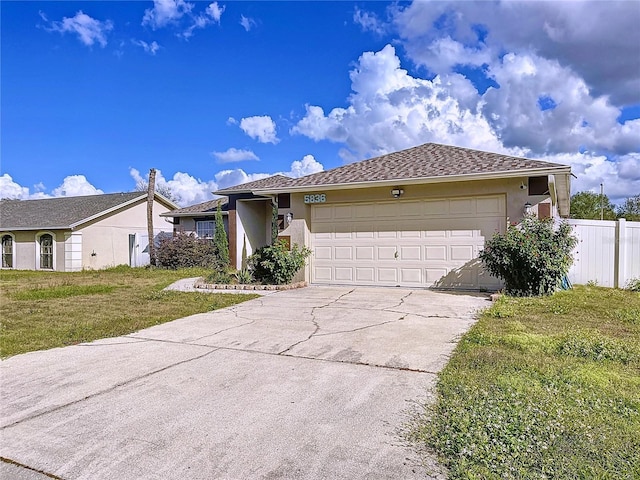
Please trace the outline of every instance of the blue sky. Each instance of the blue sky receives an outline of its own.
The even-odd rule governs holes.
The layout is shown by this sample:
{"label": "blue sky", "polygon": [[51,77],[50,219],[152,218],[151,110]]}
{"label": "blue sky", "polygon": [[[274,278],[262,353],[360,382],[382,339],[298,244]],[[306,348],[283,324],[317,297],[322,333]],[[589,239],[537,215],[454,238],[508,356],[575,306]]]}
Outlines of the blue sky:
{"label": "blue sky", "polygon": [[278,173],[298,176],[431,141],[571,164],[575,174],[574,189],[599,191],[600,182],[614,202],[640,193],[640,2],[295,2],[188,2],[184,0],[158,0],[153,2],[1,2],[1,140],[0,197],[23,198],[131,191],[152,167],[160,171],[158,182],[169,187],[182,206],[210,199],[212,190]]}

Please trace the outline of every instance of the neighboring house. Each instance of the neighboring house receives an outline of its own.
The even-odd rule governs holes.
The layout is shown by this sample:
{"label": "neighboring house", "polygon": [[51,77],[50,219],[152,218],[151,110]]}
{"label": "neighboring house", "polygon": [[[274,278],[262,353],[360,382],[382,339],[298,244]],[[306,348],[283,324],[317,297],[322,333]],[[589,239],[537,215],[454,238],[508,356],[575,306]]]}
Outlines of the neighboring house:
{"label": "neighboring house", "polygon": [[[2,268],[33,270],[78,271],[84,269],[98,269],[123,264],[134,266],[148,264],[147,196],[145,192],[110,194],[30,200],[0,200],[0,235],[2,243]],[[155,235],[166,229],[167,223],[160,215],[165,212],[178,208],[176,204],[156,193],[153,205],[153,222]]]}
{"label": "neighboring house", "polygon": [[167,218],[173,218],[173,233],[178,233],[193,234],[199,238],[208,238],[213,239],[215,231],[215,217],[218,204],[221,203],[221,207],[225,229],[228,233],[228,204],[226,198],[219,198],[213,200],[182,208],[163,213],[161,216]]}
{"label": "neighboring house", "polygon": [[228,215],[231,259],[239,266],[243,240],[247,239],[248,253],[270,242],[272,202],[278,202],[280,218],[286,218],[280,235],[288,241],[311,248],[312,252],[308,267],[298,276],[314,284],[334,284],[495,289],[501,282],[485,273],[477,257],[486,240],[497,232],[504,232],[508,224],[518,223],[527,211],[542,217],[568,217],[571,167],[558,164],[430,143],[296,179],[276,176],[214,192],[229,197]]}

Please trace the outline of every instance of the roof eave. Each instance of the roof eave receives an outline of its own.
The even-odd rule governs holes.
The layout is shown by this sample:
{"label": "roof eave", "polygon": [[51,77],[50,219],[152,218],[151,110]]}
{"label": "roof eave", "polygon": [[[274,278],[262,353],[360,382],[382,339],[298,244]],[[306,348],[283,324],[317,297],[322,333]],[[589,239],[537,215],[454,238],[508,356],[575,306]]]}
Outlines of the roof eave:
{"label": "roof eave", "polygon": [[4,226],[0,227],[0,232],[28,231],[42,231],[65,230],[73,230],[72,226],[67,225],[65,226],[55,226],[33,227],[18,227]]}
{"label": "roof eave", "polygon": [[[215,210],[214,212],[199,212],[181,213],[177,213],[173,214],[170,212],[161,213],[160,216],[163,217],[169,217],[176,218],[181,217],[210,216],[214,217],[216,214]],[[222,211],[221,213],[223,216],[228,215],[228,211]]]}
{"label": "roof eave", "polygon": [[457,181],[471,181],[532,176],[552,175],[561,174],[570,174],[571,170],[570,166],[534,168],[493,172],[488,172],[476,174],[466,174],[426,177],[385,180],[380,180],[333,184],[309,185],[301,185],[288,188],[280,187],[268,189],[259,189],[251,192],[257,195],[270,195],[282,193],[289,193],[304,192],[322,190],[339,190],[365,188],[391,186],[424,184],[437,183],[445,183]]}

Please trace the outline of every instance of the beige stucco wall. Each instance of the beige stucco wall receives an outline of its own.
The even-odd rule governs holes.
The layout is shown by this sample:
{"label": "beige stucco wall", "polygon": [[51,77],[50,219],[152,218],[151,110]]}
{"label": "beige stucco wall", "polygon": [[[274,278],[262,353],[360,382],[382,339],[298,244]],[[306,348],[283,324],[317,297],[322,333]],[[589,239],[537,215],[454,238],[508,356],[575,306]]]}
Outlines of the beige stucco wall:
{"label": "beige stucco wall", "polygon": [[[147,235],[147,204],[145,199],[129,208],[121,209],[105,218],[90,223],[78,230],[82,232],[82,266],[86,269],[98,269],[125,264],[129,266],[129,235],[136,233],[143,235]],[[154,231],[156,235],[162,231],[171,233],[174,227],[159,215],[171,210],[155,200],[153,210],[153,219]]]}
{"label": "beige stucco wall", "polygon": [[[523,219],[525,202],[531,203],[535,213],[537,204],[550,199],[549,195],[530,196],[527,189],[520,186],[528,184],[528,177],[517,178],[425,184],[419,185],[404,185],[400,182],[397,187],[404,189],[404,193],[398,201],[421,199],[427,199],[504,194],[506,198],[507,217],[504,222],[516,223]],[[280,234],[285,235],[290,235],[292,243],[309,246],[310,242],[311,205],[304,203],[304,195],[326,193],[326,203],[347,203],[392,200],[391,187],[376,187],[339,190],[309,190],[308,192],[291,194],[291,211],[294,215],[294,219],[291,225]],[[310,280],[309,268],[297,275],[296,280]]]}

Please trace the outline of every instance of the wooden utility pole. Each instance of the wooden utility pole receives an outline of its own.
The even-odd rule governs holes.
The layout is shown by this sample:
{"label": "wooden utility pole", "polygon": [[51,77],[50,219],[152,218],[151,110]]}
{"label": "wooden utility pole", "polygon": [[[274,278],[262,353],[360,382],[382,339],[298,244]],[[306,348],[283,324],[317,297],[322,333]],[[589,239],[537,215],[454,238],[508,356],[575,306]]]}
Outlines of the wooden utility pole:
{"label": "wooden utility pole", "polygon": [[151,167],[149,174],[147,204],[147,222],[149,242],[148,249],[150,260],[150,265],[155,267],[156,261],[154,239],[153,210],[153,205],[155,194],[155,182],[156,170]]}

